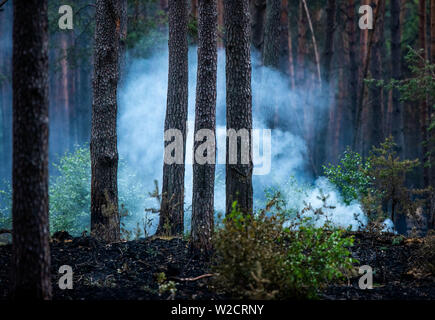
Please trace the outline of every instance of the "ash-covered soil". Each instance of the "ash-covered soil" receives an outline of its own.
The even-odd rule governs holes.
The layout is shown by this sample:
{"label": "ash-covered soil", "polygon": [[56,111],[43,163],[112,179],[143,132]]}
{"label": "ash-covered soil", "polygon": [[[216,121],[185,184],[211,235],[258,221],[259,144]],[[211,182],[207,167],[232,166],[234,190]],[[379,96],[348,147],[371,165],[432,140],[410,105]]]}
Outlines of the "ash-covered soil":
{"label": "ash-covered soil", "polygon": [[[172,298],[170,292],[159,293],[157,274],[164,272],[168,280],[174,281],[176,285],[175,299],[192,299],[205,300],[226,298],[213,292],[210,286],[209,263],[203,260],[193,259],[189,253],[188,244],[185,240],[177,238],[168,239],[150,238],[107,245],[89,237],[72,238],[65,234],[61,234],[51,242],[53,295],[54,300],[147,300]],[[348,280],[329,286],[325,291],[320,293],[320,298],[330,300],[353,299],[389,300],[394,299],[416,299],[435,300],[435,277],[422,266],[428,263],[427,255],[421,256],[425,242],[421,239],[403,239],[390,234],[378,235],[360,232],[355,234],[355,244],[352,250],[353,256],[360,261],[359,265],[370,265],[374,271],[374,288],[370,290],[359,290],[358,285],[359,276],[357,267],[348,276]],[[9,269],[11,257],[11,245],[2,245],[0,249],[0,299],[7,299],[9,286]],[[61,290],[58,286],[59,278],[63,275],[58,273],[61,265],[68,265],[73,268],[73,290]],[[435,264],[432,254],[429,263]],[[202,279],[194,279],[205,275]]]}

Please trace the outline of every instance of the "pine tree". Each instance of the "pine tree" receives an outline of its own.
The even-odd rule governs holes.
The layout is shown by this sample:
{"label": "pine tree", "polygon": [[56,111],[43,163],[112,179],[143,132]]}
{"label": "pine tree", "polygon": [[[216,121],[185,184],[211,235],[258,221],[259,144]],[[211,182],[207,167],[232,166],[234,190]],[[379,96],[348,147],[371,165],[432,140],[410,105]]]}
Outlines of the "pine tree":
{"label": "pine tree", "polygon": [[[199,31],[198,64],[196,101],[195,118],[195,137],[204,129],[214,133],[213,140],[216,132],[216,95],[217,67],[217,4],[216,0],[202,0],[199,4]],[[216,141],[214,140],[213,150],[203,150],[198,147],[203,143],[203,139],[197,142],[195,138],[194,146],[194,150],[201,150],[202,154],[200,156],[211,160],[211,163],[197,163],[195,158],[193,168],[193,186],[192,209],[192,244],[194,248],[203,250],[206,253],[211,250],[211,240],[214,224],[214,185],[215,173]]]}
{"label": "pine tree", "polygon": [[48,112],[48,17],[46,0],[14,0],[13,5],[13,139],[13,205],[12,209],[13,221],[13,236],[11,292],[13,297],[17,299],[51,299],[51,282],[50,263],[48,203],[48,127],[49,123]]}
{"label": "pine tree", "polygon": [[[182,144],[183,150],[182,163],[176,163],[168,164],[165,158],[163,168],[162,202],[161,203],[160,216],[157,234],[178,235],[183,234],[184,228],[184,183],[186,135],[186,127],[188,108],[188,45],[187,36],[188,14],[188,5],[187,0],[179,0],[175,1],[169,1],[169,62],[168,85],[167,102],[165,122],[165,132],[171,129],[175,129],[181,132],[183,141]],[[165,147],[172,142],[165,141]]]}
{"label": "pine tree", "polygon": [[[230,163],[231,156],[235,156],[234,150],[231,150],[231,140],[227,136],[226,155],[226,213],[229,214],[232,210],[232,205],[236,200],[240,210],[245,213],[252,213],[253,207],[253,199],[252,176],[253,171],[251,138],[252,120],[251,64],[250,49],[250,25],[249,0],[225,0],[224,5],[224,14],[226,34],[226,108],[227,130],[232,129],[239,133],[240,129],[247,131],[247,135],[237,138],[236,149],[237,147],[237,155],[235,163]],[[243,153],[242,149],[243,146],[246,147]]]}
{"label": "pine tree", "polygon": [[117,139],[117,90],[119,78],[120,58],[120,41],[121,37],[122,9],[121,2],[113,0],[96,0],[94,62],[93,93],[91,141],[90,145],[92,170],[91,187],[91,230],[95,236],[109,242],[118,241],[120,237],[120,225],[118,209],[118,193],[117,180],[118,162]]}

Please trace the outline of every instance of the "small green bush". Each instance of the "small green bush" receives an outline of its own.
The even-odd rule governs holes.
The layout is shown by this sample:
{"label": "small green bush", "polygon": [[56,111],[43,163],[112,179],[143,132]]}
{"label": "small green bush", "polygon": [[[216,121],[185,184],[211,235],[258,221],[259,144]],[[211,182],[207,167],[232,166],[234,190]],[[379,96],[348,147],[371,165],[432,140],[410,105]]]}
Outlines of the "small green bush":
{"label": "small green bush", "polygon": [[265,210],[254,216],[241,214],[234,203],[232,213],[224,219],[223,228],[216,231],[214,239],[215,254],[214,269],[218,275],[214,283],[217,289],[235,298],[262,299],[304,298],[315,298],[319,290],[333,280],[341,278],[347,270],[351,270],[353,261],[347,248],[353,245],[353,238],[345,237],[343,230],[333,230],[326,226],[322,228],[315,228],[304,219],[296,226],[284,227],[285,219],[279,214],[267,215]]}
{"label": "small green bush", "polygon": [[348,205],[355,200],[359,200],[360,198],[368,193],[368,189],[372,180],[371,176],[367,174],[371,167],[368,161],[364,162],[362,156],[348,148],[344,153],[339,163],[335,166],[331,165],[327,166],[323,166],[324,173],[328,180],[338,188],[342,196],[344,202]]}
{"label": "small green bush", "polygon": [[[53,233],[59,231],[66,231],[72,235],[78,236],[85,230],[89,232],[90,228],[90,204],[91,170],[90,152],[88,147],[76,147],[75,151],[65,153],[58,162],[53,164],[55,174],[51,174],[49,189],[50,213],[50,231]],[[129,230],[137,227],[137,221],[133,218],[133,214],[144,210],[144,203],[146,196],[143,190],[145,189],[132,171],[126,166],[125,162],[121,160],[119,164],[118,177],[119,202],[123,212],[120,214],[122,225],[124,230]],[[0,228],[11,229],[11,209],[12,205],[11,198],[11,189],[8,184],[6,190],[0,190]]]}

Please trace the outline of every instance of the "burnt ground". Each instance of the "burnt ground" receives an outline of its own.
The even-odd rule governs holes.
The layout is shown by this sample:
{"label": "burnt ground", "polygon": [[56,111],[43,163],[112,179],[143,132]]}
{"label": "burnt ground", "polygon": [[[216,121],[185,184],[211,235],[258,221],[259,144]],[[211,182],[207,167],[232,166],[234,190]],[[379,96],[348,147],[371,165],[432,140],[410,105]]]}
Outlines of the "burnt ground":
{"label": "burnt ground", "polygon": [[[168,239],[150,238],[107,245],[89,237],[72,238],[62,233],[57,239],[53,239],[51,244],[53,293],[54,300],[145,300],[168,299],[170,292],[159,294],[159,286],[156,274],[164,272],[167,278],[176,283],[175,299],[192,299],[205,300],[226,298],[213,292],[209,285],[211,279],[207,277],[197,280],[193,278],[210,273],[207,261],[192,259],[185,240],[177,238]],[[422,239],[405,239],[389,234],[378,235],[360,232],[355,234],[355,243],[351,254],[360,261],[359,265],[370,265],[374,271],[374,288],[370,290],[359,290],[358,285],[359,274],[357,268],[348,275],[349,279],[330,286],[320,293],[320,298],[328,300],[355,299],[364,300],[418,299],[435,300],[435,276],[420,267],[424,258],[421,248],[425,245]],[[11,256],[11,245],[1,245],[0,250],[0,300],[7,298],[9,285],[9,268]],[[70,290],[60,290],[57,284],[61,275],[57,272],[62,265],[70,265],[74,272],[74,288]],[[430,263],[435,264],[432,254]]]}

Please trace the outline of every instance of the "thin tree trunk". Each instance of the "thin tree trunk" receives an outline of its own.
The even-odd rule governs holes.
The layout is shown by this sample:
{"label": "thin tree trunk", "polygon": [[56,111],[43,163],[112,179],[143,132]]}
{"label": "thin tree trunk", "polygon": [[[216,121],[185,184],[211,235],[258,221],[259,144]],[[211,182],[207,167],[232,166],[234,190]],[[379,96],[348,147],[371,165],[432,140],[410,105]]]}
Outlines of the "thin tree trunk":
{"label": "thin tree trunk", "polygon": [[[391,64],[392,78],[397,80],[401,79],[401,40],[401,23],[400,19],[401,5],[401,0],[390,0],[391,12]],[[392,114],[391,133],[398,147],[398,153],[401,157],[404,145],[403,128],[403,106],[400,101],[400,92],[396,89],[392,89]]]}
{"label": "thin tree trunk", "polygon": [[[195,116],[195,135],[201,135],[201,130],[205,129],[209,132],[213,132],[213,142],[212,150],[207,149],[206,152],[207,159],[211,159],[211,162],[203,163],[197,163],[194,158],[193,173],[192,220],[192,244],[193,248],[198,249],[207,254],[211,251],[212,245],[211,241],[214,225],[214,190],[215,170],[216,148],[216,95],[217,67],[217,0],[201,0],[199,6],[199,37],[198,56],[197,93]],[[203,150],[198,148],[203,144],[203,140],[198,141],[194,141],[194,150]]]}
{"label": "thin tree trunk", "polygon": [[[182,135],[183,160],[181,164],[174,163],[168,164],[164,160],[163,169],[162,199],[159,225],[156,234],[163,235],[182,235],[184,230],[184,183],[186,136],[186,126],[188,110],[188,46],[187,35],[188,13],[188,5],[187,0],[169,1],[169,64],[168,83],[167,104],[165,122],[165,132],[171,129],[175,129],[180,131]],[[172,142],[165,141],[165,147]]]}
{"label": "thin tree trunk", "polygon": [[48,114],[48,6],[46,0],[13,0],[14,19],[13,24],[13,205],[12,209],[13,221],[13,232],[11,294],[16,299],[51,299],[52,290],[51,285],[49,234],[48,172],[48,127],[49,123]]}
{"label": "thin tree trunk", "polygon": [[[224,4],[225,8],[226,44],[226,82],[227,130],[232,129],[237,131],[243,129],[248,131],[248,137],[242,138],[237,138],[237,163],[234,164],[230,163],[230,139],[227,137],[226,154],[226,210],[227,216],[232,210],[232,205],[235,200],[239,208],[244,213],[251,214],[253,209],[253,198],[252,175],[253,171],[251,133],[252,129],[252,103],[251,80],[250,34],[250,25],[249,4],[249,0],[225,0]],[[242,146],[246,146],[245,152],[241,151]],[[248,161],[241,162],[247,158]]]}
{"label": "thin tree trunk", "polygon": [[316,148],[315,163],[317,172],[319,173],[326,159],[326,145],[329,120],[329,114],[328,110],[332,109],[330,92],[332,91],[333,85],[331,82],[331,71],[334,46],[334,37],[336,21],[336,0],[328,0],[327,9],[326,8],[327,15],[326,19],[327,23],[325,30],[325,39],[323,57],[323,78],[324,84],[322,87],[322,103],[325,103],[326,108],[320,108],[316,114],[315,118],[317,131],[316,142],[314,147]]}
{"label": "thin tree trunk", "polygon": [[255,48],[261,52],[262,52],[263,48],[264,39],[265,31],[266,5],[266,0],[251,0],[251,11],[252,21],[251,25],[252,43]]}
{"label": "thin tree trunk", "polygon": [[[280,34],[281,0],[266,0],[266,21],[264,33],[264,40],[262,60],[264,66],[278,70],[279,69],[280,55]],[[268,104],[268,106],[273,114],[273,121],[272,128],[278,127],[279,115],[278,105],[276,99],[276,93],[272,91],[268,93],[266,98],[267,102],[263,101],[262,105]],[[262,83],[265,84],[266,79],[263,75],[262,79]]]}
{"label": "thin tree trunk", "polygon": [[318,52],[317,43],[312,23],[308,7],[306,1],[307,0],[302,0],[302,1],[305,11],[307,17],[308,23],[311,33],[313,46],[317,71],[317,75],[319,83],[319,86],[321,86],[321,76],[320,61]]}
{"label": "thin tree trunk", "polygon": [[281,0],[266,0],[266,20],[264,36],[263,57],[263,62],[264,66],[272,67],[277,69],[279,67],[280,39],[280,26],[281,4]]}
{"label": "thin tree trunk", "polygon": [[[368,122],[365,123],[366,131],[365,137],[369,137],[368,142],[363,150],[363,155],[368,155],[372,146],[378,145],[382,142],[384,137],[383,130],[383,120],[384,109],[383,88],[380,86],[371,85],[369,88],[369,103],[367,103],[368,113]],[[370,64],[369,69],[371,78],[378,80],[382,80],[383,71],[382,64],[382,50],[384,42],[384,28],[385,6],[386,1],[378,0],[377,3],[378,9],[377,27],[374,35],[371,53]]]}
{"label": "thin tree trunk", "polygon": [[307,19],[305,13],[304,15],[304,10],[303,6],[302,1],[299,2],[298,17],[298,33],[297,46],[296,69],[296,85],[299,87],[303,87],[306,81],[305,76],[305,71],[306,67],[305,58],[308,54],[306,42],[306,37],[307,29],[306,27],[307,23]]}
{"label": "thin tree trunk", "polygon": [[[372,48],[374,40],[374,36],[376,32],[377,28],[378,19],[380,15],[381,10],[379,10],[381,2],[386,0],[376,0],[376,6],[374,15],[373,28],[371,31],[369,38],[368,43],[362,42],[363,50],[363,62],[361,76],[360,90],[359,94],[354,126],[355,130],[354,135],[353,148],[361,153],[363,152],[364,147],[360,146],[360,144],[363,139],[361,136],[361,129],[362,125],[361,121],[361,117],[363,109],[364,100],[365,85],[364,81],[367,77],[370,64],[370,60]],[[366,44],[367,49],[363,49]]]}
{"label": "thin tree trunk", "polygon": [[356,110],[358,102],[358,57],[357,48],[356,25],[355,4],[355,0],[349,0],[347,3],[347,9],[346,30],[349,49],[349,59],[350,63],[349,74],[349,93],[351,121],[353,125],[356,117]]}
{"label": "thin tree trunk", "polygon": [[[429,167],[426,165],[428,160],[428,148],[427,144],[428,140],[428,108],[427,99],[423,99],[420,105],[420,125],[422,144],[422,152],[423,164],[425,164],[423,170],[423,183],[424,187],[429,186]],[[419,0],[419,46],[423,51],[422,55],[425,60],[427,57],[426,32],[426,0]]]}
{"label": "thin tree trunk", "polygon": [[293,90],[295,87],[295,70],[294,65],[293,50],[293,46],[292,31],[293,23],[291,17],[291,6],[293,3],[291,0],[287,1],[287,19],[288,35],[287,39],[288,47],[288,57],[289,73],[291,89]]}
{"label": "thin tree trunk", "polygon": [[431,0],[430,8],[431,12],[431,63],[434,64],[435,64],[435,0]]}
{"label": "thin tree trunk", "polygon": [[117,89],[119,77],[119,63],[121,20],[121,10],[119,1],[96,0],[94,63],[91,143],[90,144],[92,169],[91,190],[91,230],[95,236],[109,242],[119,241],[120,235],[120,225],[118,207],[118,193],[117,180],[118,162],[117,139]]}
{"label": "thin tree trunk", "polygon": [[336,20],[336,0],[328,0],[327,9],[326,8],[327,15],[326,19],[327,23],[325,31],[325,38],[323,58],[323,79],[327,85],[331,78],[331,67],[333,54],[334,42],[334,35]]}
{"label": "thin tree trunk", "polygon": [[217,41],[218,48],[223,48],[224,46],[224,36],[223,32],[224,26],[224,8],[223,1],[225,0],[217,0],[218,23],[217,31],[218,43]]}

